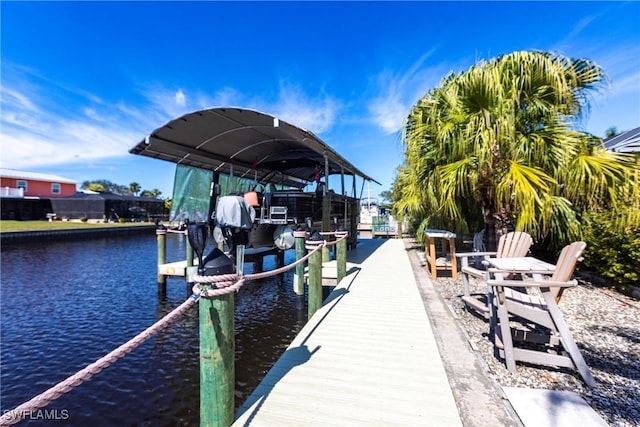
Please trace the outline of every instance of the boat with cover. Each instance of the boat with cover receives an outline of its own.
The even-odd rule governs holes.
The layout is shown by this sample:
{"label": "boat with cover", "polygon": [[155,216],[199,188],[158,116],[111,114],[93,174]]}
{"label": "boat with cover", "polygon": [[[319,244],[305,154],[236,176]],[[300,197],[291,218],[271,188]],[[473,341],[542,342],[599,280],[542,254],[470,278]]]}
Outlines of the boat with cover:
{"label": "boat with cover", "polygon": [[172,162],[176,165],[170,222],[175,223],[207,222],[218,242],[225,242],[231,254],[234,245],[243,244],[248,247],[276,246],[281,249],[287,249],[293,245],[293,230],[303,227],[326,232],[342,229],[349,231],[348,246],[356,246],[360,208],[357,186],[359,180],[361,195],[365,183],[378,182],[361,171],[314,134],[272,115],[253,110],[233,107],[220,107],[201,110],[186,114],[169,122],[153,131],[131,149],[130,153]]}

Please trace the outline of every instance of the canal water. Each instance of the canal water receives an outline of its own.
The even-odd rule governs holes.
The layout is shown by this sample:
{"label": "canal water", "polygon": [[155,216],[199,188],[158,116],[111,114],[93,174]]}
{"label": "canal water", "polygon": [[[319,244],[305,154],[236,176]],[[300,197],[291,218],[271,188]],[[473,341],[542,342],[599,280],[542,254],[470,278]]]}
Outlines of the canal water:
{"label": "canal water", "polygon": [[[0,309],[1,321],[1,412],[9,410],[39,394],[116,348],[154,323],[183,302],[191,293],[183,279],[169,279],[165,293],[157,291],[157,247],[155,235],[38,244],[3,245],[1,253]],[[50,404],[36,416],[56,419],[30,419],[18,425],[111,426],[199,426],[198,310],[196,305],[184,316],[100,373]],[[236,407],[241,405],[306,322],[306,305],[292,291],[293,269],[278,276],[246,283],[236,295]],[[186,237],[170,233],[167,237],[167,259],[174,262],[185,258]],[[275,269],[275,256],[264,258],[264,271]],[[285,265],[295,261],[295,252],[291,249],[285,253]],[[253,272],[254,264],[246,263],[245,274]]]}

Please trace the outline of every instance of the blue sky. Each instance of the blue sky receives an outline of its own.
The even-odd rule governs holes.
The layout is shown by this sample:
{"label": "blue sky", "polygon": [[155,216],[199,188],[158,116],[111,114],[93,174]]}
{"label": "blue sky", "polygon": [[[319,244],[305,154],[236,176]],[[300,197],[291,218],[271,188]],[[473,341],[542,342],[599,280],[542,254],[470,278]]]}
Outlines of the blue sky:
{"label": "blue sky", "polygon": [[156,128],[185,113],[214,106],[238,106],[267,112],[316,134],[363,171],[382,183],[371,187],[372,195],[389,189],[403,155],[399,129],[411,106],[451,71],[464,71],[476,62],[519,50],[546,50],[595,61],[605,69],[610,80],[607,88],[592,94],[590,115],[582,123],[583,129],[602,137],[610,126],[622,131],[640,126],[640,2],[364,2],[1,2],[1,167],[54,174],[78,181],[105,179],[123,185],[136,181],[145,189],[161,189],[163,198],[171,196],[175,164],[131,155],[127,151]]}

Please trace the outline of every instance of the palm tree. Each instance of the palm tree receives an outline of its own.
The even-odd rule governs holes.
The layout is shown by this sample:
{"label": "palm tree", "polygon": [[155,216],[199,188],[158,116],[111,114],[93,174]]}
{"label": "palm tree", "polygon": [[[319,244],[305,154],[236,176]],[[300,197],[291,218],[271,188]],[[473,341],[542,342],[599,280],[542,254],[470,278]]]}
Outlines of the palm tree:
{"label": "palm tree", "polygon": [[139,183],[135,182],[131,182],[129,185],[129,191],[135,196],[137,196],[141,189],[141,187]]}
{"label": "palm tree", "polygon": [[587,93],[607,81],[605,73],[597,64],[584,59],[570,59],[553,53],[520,51],[477,64],[467,71],[447,76],[439,86],[428,93],[415,105],[408,116],[404,132],[405,162],[399,173],[394,191],[397,196],[395,211],[424,218],[420,229],[443,225],[465,234],[484,224],[488,248],[494,248],[496,236],[505,231],[512,221],[514,228],[527,231],[538,239],[549,237],[559,244],[580,237],[579,212],[604,206],[615,207],[620,198],[620,191],[629,180],[633,169],[630,157],[607,152],[598,138],[575,129],[575,123],[588,107]]}

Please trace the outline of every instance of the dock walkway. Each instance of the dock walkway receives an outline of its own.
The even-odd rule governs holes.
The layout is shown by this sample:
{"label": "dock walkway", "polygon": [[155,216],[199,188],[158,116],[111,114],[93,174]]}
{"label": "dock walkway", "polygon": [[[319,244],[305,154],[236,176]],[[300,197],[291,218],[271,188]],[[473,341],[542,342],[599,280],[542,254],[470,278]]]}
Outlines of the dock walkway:
{"label": "dock walkway", "polygon": [[422,298],[402,239],[386,240],[373,239],[361,241],[356,249],[348,253],[350,273],[335,289],[318,312],[310,320],[237,413],[235,426],[364,425],[401,425],[458,426],[462,423]]}

